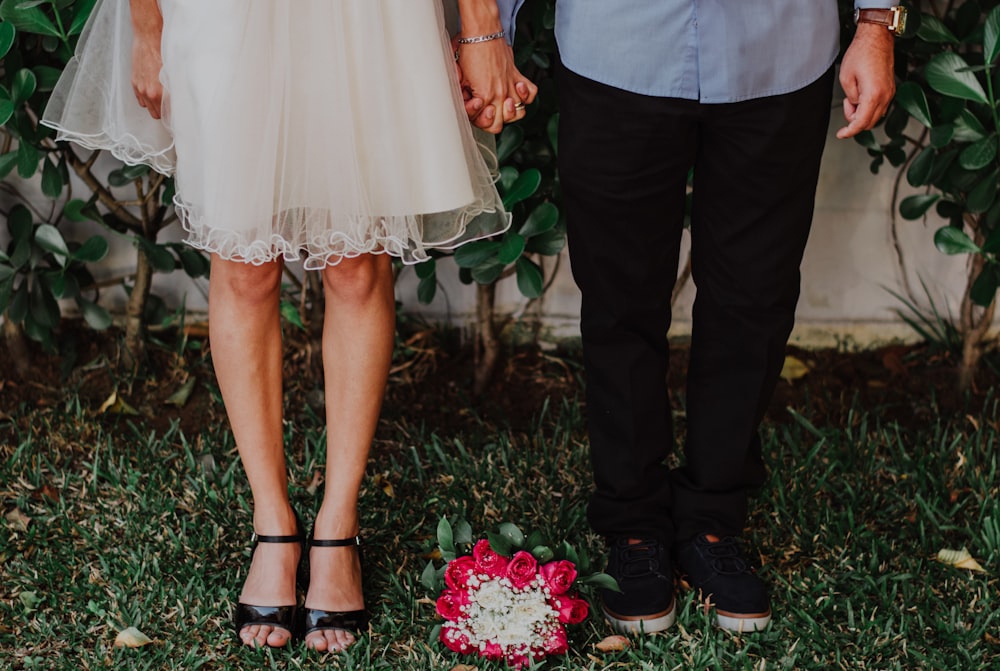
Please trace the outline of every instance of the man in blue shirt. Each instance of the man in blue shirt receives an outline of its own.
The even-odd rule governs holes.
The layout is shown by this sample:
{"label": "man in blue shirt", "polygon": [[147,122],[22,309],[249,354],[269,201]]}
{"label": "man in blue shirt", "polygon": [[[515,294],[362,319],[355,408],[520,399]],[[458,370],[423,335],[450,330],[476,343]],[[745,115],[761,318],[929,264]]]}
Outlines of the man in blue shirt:
{"label": "man in blue shirt", "polygon": [[[781,368],[799,293],[799,267],[811,222],[820,160],[828,129],[839,34],[837,0],[558,0],[556,31],[562,66],[557,76],[561,110],[559,156],[573,275],[582,293],[581,326],[587,382],[588,421],[595,487],[588,511],[589,522],[609,543],[608,570],[623,591],[603,593],[605,617],[619,630],[652,632],[668,628],[675,620],[674,567],[715,607],[719,626],[742,631],[765,628],[771,614],[767,591],[738,542],[747,519],[748,493],[766,482],[758,429]],[[904,12],[896,0],[856,0],[857,32],[839,70],[847,125],[837,133],[843,139],[873,126],[884,114],[894,92],[893,41]],[[693,278],[697,288],[687,384],[685,463],[671,472],[664,463],[675,441],[666,385],[671,294],[677,271],[688,174],[693,167],[695,189],[691,222]],[[475,122],[492,130],[517,118],[522,106],[476,91],[491,113]],[[525,0],[499,0],[499,21],[510,35],[516,13]]]}

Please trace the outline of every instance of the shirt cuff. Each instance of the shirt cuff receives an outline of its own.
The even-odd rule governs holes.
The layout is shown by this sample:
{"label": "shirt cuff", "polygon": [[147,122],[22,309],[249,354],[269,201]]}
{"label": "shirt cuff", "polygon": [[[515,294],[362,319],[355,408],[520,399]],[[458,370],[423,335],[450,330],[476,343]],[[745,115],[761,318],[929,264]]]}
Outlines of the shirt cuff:
{"label": "shirt cuff", "polygon": [[502,25],[507,37],[508,43],[513,44],[515,33],[517,13],[524,4],[525,0],[497,0]]}
{"label": "shirt cuff", "polygon": [[856,9],[875,9],[882,8],[887,9],[901,4],[901,0],[855,0],[854,5]]}

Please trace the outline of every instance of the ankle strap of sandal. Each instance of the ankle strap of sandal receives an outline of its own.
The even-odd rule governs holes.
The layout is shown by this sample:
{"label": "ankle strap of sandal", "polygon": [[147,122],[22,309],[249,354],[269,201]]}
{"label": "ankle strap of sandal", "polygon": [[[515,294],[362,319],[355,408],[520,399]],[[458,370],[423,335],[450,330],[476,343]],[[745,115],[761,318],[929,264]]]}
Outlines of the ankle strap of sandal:
{"label": "ankle strap of sandal", "polygon": [[313,539],[309,539],[309,545],[313,547],[336,547],[361,546],[362,542],[360,535],[351,538],[327,540]]}
{"label": "ankle strap of sandal", "polygon": [[252,541],[260,543],[297,543],[302,542],[303,538],[301,534],[276,536],[268,535],[258,535],[255,531],[252,536]]}

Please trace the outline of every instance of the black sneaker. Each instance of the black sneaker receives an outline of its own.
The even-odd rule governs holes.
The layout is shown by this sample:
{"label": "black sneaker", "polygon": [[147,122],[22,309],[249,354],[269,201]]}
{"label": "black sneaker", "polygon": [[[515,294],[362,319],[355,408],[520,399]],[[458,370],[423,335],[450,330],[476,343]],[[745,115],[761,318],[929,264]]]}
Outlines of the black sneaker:
{"label": "black sneaker", "polygon": [[673,624],[676,618],[673,580],[669,554],[662,543],[654,539],[639,539],[617,538],[609,541],[609,558],[606,572],[617,580],[621,593],[605,589],[601,593],[605,617],[615,630],[621,633],[651,633],[665,630]]}
{"label": "black sneaker", "polygon": [[756,574],[755,568],[742,552],[738,539],[732,537],[718,538],[709,534],[704,534],[676,546],[676,558],[680,571],[692,589],[699,591],[701,599],[715,606],[719,627],[738,632],[762,630],[770,623],[771,615],[766,585]]}

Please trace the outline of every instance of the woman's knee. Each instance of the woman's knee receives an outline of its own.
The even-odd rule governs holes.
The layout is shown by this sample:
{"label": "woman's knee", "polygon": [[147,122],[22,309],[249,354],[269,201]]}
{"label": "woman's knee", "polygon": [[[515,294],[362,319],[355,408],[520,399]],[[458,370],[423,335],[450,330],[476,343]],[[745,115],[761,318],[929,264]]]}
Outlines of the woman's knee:
{"label": "woman's knee", "polygon": [[326,295],[337,300],[354,302],[366,300],[385,289],[386,285],[391,283],[391,259],[386,255],[365,254],[361,256],[342,259],[338,264],[326,267],[322,272]]}
{"label": "woman's knee", "polygon": [[257,265],[238,261],[226,260],[213,256],[211,269],[210,282],[215,288],[217,295],[221,293],[243,303],[254,303],[273,302],[280,293],[282,264],[278,261]]}

